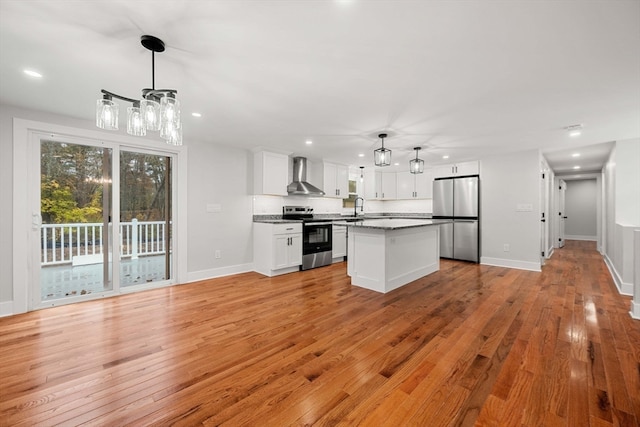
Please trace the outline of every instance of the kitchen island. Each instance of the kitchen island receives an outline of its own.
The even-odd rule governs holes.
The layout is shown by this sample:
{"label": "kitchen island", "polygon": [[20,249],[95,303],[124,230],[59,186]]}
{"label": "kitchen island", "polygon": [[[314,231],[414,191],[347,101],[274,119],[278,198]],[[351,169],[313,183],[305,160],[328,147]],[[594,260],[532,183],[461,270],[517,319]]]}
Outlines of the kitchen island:
{"label": "kitchen island", "polygon": [[385,293],[439,270],[439,224],[451,222],[446,220],[407,219],[391,218],[393,219],[368,219],[343,223],[348,227],[348,240],[347,271],[353,285],[380,292]]}

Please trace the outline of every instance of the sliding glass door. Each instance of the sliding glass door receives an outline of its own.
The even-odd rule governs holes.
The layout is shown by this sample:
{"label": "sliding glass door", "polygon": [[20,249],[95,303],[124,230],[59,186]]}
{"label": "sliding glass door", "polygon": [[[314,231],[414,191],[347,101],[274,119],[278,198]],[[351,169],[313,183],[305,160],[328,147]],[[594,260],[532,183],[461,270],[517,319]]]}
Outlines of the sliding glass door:
{"label": "sliding glass door", "polygon": [[110,225],[111,208],[110,197],[112,185],[111,168],[112,150],[107,148],[61,142],[42,139],[40,147],[40,214],[41,218],[40,239],[40,298],[42,302],[71,298],[113,290],[110,262],[112,258],[112,229]]}
{"label": "sliding glass door", "polygon": [[39,145],[39,165],[40,221],[33,220],[33,228],[38,234],[39,269],[31,300],[34,308],[67,303],[170,283],[172,279],[172,155],[85,141],[41,137]]}
{"label": "sliding glass door", "polygon": [[120,154],[120,246],[121,250],[120,269],[120,284],[124,287],[129,287],[171,279],[171,231],[172,227],[171,208],[171,157],[123,150]]}

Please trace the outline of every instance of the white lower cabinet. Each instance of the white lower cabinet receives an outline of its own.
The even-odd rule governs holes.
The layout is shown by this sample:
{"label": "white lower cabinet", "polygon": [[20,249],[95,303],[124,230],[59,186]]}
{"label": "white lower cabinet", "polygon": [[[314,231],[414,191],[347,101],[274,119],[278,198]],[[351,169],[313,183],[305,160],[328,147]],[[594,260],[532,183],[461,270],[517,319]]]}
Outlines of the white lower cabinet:
{"label": "white lower cabinet", "polygon": [[347,226],[340,226],[332,225],[332,258],[335,262],[339,262],[344,260],[344,258],[347,254]]}
{"label": "white lower cabinet", "polygon": [[274,276],[300,270],[299,267],[302,263],[302,223],[284,223],[280,224],[264,223],[254,223],[254,245],[253,249],[254,259],[254,271],[269,276]]}

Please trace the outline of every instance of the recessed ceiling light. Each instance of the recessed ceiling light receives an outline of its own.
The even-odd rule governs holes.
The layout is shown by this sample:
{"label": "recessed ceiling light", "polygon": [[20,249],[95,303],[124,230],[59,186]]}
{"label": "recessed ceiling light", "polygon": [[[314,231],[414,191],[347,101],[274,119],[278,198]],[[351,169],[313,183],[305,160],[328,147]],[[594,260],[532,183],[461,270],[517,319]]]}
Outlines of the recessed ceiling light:
{"label": "recessed ceiling light", "polygon": [[311,145],[313,142],[310,140],[306,140],[305,143],[307,145]]}
{"label": "recessed ceiling light", "polygon": [[582,123],[569,126],[565,127],[565,129],[569,134],[570,137],[576,137],[581,135],[581,131],[583,127]]}
{"label": "recessed ceiling light", "polygon": [[398,166],[401,164],[397,162],[393,164],[395,165],[393,166]]}
{"label": "recessed ceiling light", "polygon": [[33,70],[28,69],[24,69],[26,70],[23,70],[25,74],[31,77],[37,78],[41,78],[44,77],[40,73]]}
{"label": "recessed ceiling light", "polygon": [[443,155],[442,158],[444,159],[448,159],[449,157],[449,155]]}
{"label": "recessed ceiling light", "polygon": [[358,157],[363,157],[366,155],[364,153],[360,153],[359,152]]}
{"label": "recessed ceiling light", "polygon": [[202,114],[197,112],[193,112],[192,115],[194,117],[202,117]]}
{"label": "recessed ceiling light", "polygon": [[580,157],[580,153],[574,153],[573,152],[572,157]]}
{"label": "recessed ceiling light", "polygon": [[576,170],[580,169],[582,167],[578,166],[574,166],[573,169]]}

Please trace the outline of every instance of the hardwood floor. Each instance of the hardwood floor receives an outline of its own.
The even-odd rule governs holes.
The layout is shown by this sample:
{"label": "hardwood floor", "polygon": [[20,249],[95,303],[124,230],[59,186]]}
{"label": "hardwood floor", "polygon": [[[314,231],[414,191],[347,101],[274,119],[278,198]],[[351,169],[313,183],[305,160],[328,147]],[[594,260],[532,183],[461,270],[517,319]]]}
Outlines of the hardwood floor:
{"label": "hardwood floor", "polygon": [[344,263],[271,279],[252,273],[43,310],[0,319],[0,424],[13,426],[52,425],[230,425],[277,426],[300,425],[429,426],[639,426],[640,416],[640,322],[629,317],[630,298],[619,296],[606,267],[592,242],[568,242],[565,248],[556,251],[541,273],[442,260],[441,271],[385,295],[350,286]]}

